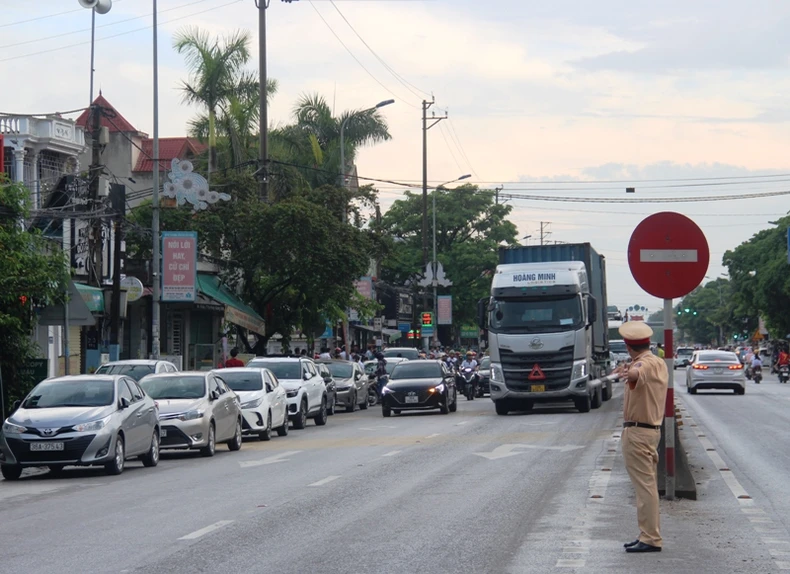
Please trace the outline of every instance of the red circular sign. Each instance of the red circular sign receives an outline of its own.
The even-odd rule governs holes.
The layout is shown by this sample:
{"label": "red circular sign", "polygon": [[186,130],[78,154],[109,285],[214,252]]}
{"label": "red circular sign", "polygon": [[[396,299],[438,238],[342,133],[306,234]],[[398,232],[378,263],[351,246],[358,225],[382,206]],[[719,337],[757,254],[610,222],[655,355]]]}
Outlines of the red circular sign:
{"label": "red circular sign", "polygon": [[682,214],[671,212],[662,212],[648,217],[639,224],[632,234],[628,249],[628,260],[630,269],[636,282],[649,294],[662,299],[671,299],[685,296],[699,286],[708,270],[710,253],[707,241],[703,232],[692,220]]}

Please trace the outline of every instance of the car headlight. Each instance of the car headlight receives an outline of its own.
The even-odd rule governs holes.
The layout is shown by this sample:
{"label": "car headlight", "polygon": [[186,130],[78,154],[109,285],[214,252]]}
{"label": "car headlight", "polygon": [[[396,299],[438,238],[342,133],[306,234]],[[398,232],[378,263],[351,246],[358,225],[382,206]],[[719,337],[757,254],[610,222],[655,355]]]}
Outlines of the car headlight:
{"label": "car headlight", "polygon": [[181,414],[177,418],[182,421],[195,420],[204,417],[204,411],[200,410],[192,410]]}
{"label": "car headlight", "polygon": [[248,409],[255,408],[259,407],[262,403],[264,397],[260,397],[260,398],[246,402],[241,404],[241,408],[244,409]]}
{"label": "car headlight", "polygon": [[111,417],[109,415],[101,419],[85,423],[78,424],[73,426],[74,431],[79,432],[85,432],[96,431],[100,430],[105,427],[108,422],[109,422]]}
{"label": "car headlight", "polygon": [[10,422],[6,421],[3,425],[2,429],[4,434],[8,435],[9,434],[21,434],[27,432],[27,428]]}
{"label": "car headlight", "polygon": [[387,386],[384,386],[382,390],[382,394],[386,394],[394,392],[395,391]]}
{"label": "car headlight", "polygon": [[492,364],[490,372],[490,378],[492,382],[504,383],[504,376],[503,371],[500,365],[496,364]]}
{"label": "car headlight", "polygon": [[300,390],[297,389],[293,390],[287,390],[286,393],[287,398],[293,398],[297,396],[299,391]]}
{"label": "car headlight", "polygon": [[338,386],[340,387],[336,387],[336,389],[338,392],[342,392],[347,391],[351,389],[351,386]]}
{"label": "car headlight", "polygon": [[443,393],[445,389],[445,384],[443,383],[431,389],[429,389],[429,393]]}
{"label": "car headlight", "polygon": [[581,361],[574,362],[572,372],[571,379],[574,380],[587,377],[588,373],[586,359]]}

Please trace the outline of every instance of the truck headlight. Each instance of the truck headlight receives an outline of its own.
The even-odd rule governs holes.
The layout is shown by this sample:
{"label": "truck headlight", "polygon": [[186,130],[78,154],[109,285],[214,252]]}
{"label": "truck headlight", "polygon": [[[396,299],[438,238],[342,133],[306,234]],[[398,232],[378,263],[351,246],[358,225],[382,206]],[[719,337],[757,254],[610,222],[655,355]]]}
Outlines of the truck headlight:
{"label": "truck headlight", "polygon": [[495,382],[504,383],[504,376],[503,371],[501,365],[497,364],[491,364],[490,375],[490,381]]}
{"label": "truck headlight", "polygon": [[574,380],[587,377],[588,375],[587,364],[587,360],[583,360],[574,362],[572,372],[571,379]]}

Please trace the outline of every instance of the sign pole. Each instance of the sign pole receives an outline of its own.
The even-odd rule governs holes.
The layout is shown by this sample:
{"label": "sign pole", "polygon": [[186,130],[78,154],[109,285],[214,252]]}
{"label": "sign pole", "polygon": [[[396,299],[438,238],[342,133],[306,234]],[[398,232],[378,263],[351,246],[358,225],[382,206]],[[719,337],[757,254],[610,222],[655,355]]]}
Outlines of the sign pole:
{"label": "sign pole", "polygon": [[673,331],[673,299],[664,299],[664,337],[665,361],[668,372],[668,385],[667,390],[664,422],[665,444],[665,499],[674,500],[675,496],[675,414],[674,391],[674,354]]}

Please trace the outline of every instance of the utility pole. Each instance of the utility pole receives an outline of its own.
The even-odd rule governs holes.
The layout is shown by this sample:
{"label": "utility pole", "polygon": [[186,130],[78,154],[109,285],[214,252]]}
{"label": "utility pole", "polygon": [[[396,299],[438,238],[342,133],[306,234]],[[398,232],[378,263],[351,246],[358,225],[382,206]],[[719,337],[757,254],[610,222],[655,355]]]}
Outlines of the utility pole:
{"label": "utility pole", "polygon": [[110,355],[110,361],[119,359],[119,336],[121,317],[121,278],[123,233],[122,229],[123,219],[125,215],[125,186],[121,184],[112,184],[111,201],[114,214],[113,222],[114,232],[113,275],[111,310]]}
{"label": "utility pole", "polygon": [[495,201],[496,205],[499,205],[499,193],[503,190],[503,186],[500,186],[495,188]]}
{"label": "utility pole", "polygon": [[[91,104],[91,126],[92,148],[92,159],[90,169],[90,186],[91,208],[94,212],[98,209],[101,177],[103,171],[101,163],[101,142],[100,144],[102,106]],[[90,260],[92,271],[88,279],[94,281],[97,287],[102,288],[103,270],[102,252],[103,248],[101,218],[93,217],[91,223],[91,231],[89,235],[90,245],[89,251],[92,256]]]}
{"label": "utility pole", "polygon": [[256,5],[258,9],[259,47],[259,81],[260,85],[259,104],[260,131],[259,138],[259,166],[258,171],[260,186],[259,190],[260,200],[268,200],[268,132],[267,87],[267,64],[266,41],[266,11],[270,0],[256,0]]}
{"label": "utility pole", "polygon": [[544,240],[548,238],[551,234],[551,232],[547,230],[551,222],[540,222],[540,246],[544,245]]}
{"label": "utility pole", "polygon": [[[427,163],[427,133],[429,129],[433,127],[442,120],[447,119],[447,115],[437,117],[434,112],[431,118],[427,117],[427,111],[436,102],[434,97],[430,102],[423,100],[422,105],[423,154],[423,205],[422,228],[423,266],[427,267],[429,259],[428,224],[428,179],[427,172],[428,168]],[[429,119],[432,121],[428,126]]]}
{"label": "utility pole", "polygon": [[160,269],[161,265],[160,221],[159,188],[160,184],[159,131],[158,84],[158,36],[157,27],[158,19],[157,0],[153,0],[153,140],[152,151],[153,159],[152,214],[152,285],[151,358],[159,360],[160,352]]}

